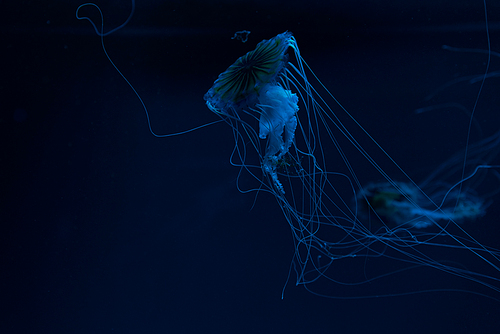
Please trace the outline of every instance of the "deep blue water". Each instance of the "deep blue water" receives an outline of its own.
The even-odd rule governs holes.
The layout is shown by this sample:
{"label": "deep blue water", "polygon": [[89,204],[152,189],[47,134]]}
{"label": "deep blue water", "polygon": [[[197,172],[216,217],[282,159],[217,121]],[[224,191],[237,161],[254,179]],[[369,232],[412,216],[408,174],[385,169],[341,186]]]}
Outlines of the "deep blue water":
{"label": "deep blue water", "polygon": [[[156,138],[150,134],[140,101],[107,60],[89,23],[76,20],[74,12],[80,2],[72,0],[41,3],[27,1],[5,4],[3,24],[2,109],[0,123],[3,146],[2,155],[1,241],[1,333],[363,333],[496,333],[500,324],[500,302],[471,293],[437,292],[385,298],[327,299],[313,295],[290,281],[281,300],[293,253],[291,232],[273,196],[257,196],[237,192],[238,169],[228,163],[234,144],[230,128],[221,123],[178,137]],[[135,87],[149,108],[153,130],[160,134],[185,130],[218,119],[204,105],[203,96],[220,73],[257,43],[287,30],[294,33],[304,58],[332,93],[407,172],[417,179],[425,177],[448,156],[464,148],[469,114],[453,108],[416,114],[416,109],[444,103],[458,103],[472,110],[480,85],[463,82],[438,91],[445,83],[464,76],[484,74],[487,55],[445,51],[441,46],[487,49],[483,1],[409,2],[395,6],[391,2],[263,1],[138,1],[133,19],[126,27],[104,39],[110,56]],[[476,110],[475,139],[492,134],[498,129],[499,78],[487,79]],[[483,243],[499,249],[499,211],[494,197],[486,215],[468,227]],[[131,9],[129,1],[108,1],[102,4],[107,31],[123,22]],[[499,5],[488,2],[491,49],[500,52]],[[462,288],[500,298],[499,293],[465,282]],[[234,32],[245,29],[252,31],[246,44],[230,39]],[[419,277],[400,283],[418,291]],[[491,57],[490,73],[500,69],[500,58]],[[333,296],[339,287],[325,287]],[[98,20],[97,12],[89,10],[87,14]],[[360,175],[366,183],[374,175]],[[370,289],[364,286],[361,297]]]}

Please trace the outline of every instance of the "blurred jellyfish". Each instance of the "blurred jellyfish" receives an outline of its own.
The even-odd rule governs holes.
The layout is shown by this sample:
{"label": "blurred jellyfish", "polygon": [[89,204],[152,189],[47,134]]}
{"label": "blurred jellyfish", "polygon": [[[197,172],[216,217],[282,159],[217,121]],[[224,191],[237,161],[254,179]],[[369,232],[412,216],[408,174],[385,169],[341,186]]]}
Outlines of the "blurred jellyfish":
{"label": "blurred jellyfish", "polygon": [[[418,184],[403,182],[390,183],[386,182],[371,183],[364,187],[357,195],[356,201],[360,209],[360,217],[366,221],[371,214],[390,226],[395,226],[420,229],[434,226],[435,223],[441,223],[449,221],[460,224],[469,221],[474,221],[484,215],[491,201],[483,198],[491,198],[500,192],[499,188],[480,197],[475,189],[482,181],[477,174],[482,169],[491,169],[497,167],[485,164],[497,157],[500,146],[500,130],[491,136],[467,147],[468,156],[465,165],[462,165],[464,152],[458,152],[438,167],[426,178]],[[476,169],[465,179],[451,175],[457,174],[468,165]],[[490,172],[496,180],[500,182],[500,175],[494,170]],[[461,180],[453,185],[445,181],[450,179]],[[470,179],[475,179],[475,183],[465,184]]]}
{"label": "blurred jellyfish", "polygon": [[419,229],[433,226],[434,224],[449,221],[460,223],[470,220],[474,220],[484,215],[487,207],[482,199],[468,189],[446,189],[446,193],[428,194],[430,201],[423,197],[423,190],[414,184],[401,182],[394,184],[386,182],[371,183],[364,187],[357,195],[357,199],[360,210],[360,218],[364,220],[368,219],[367,214],[371,213],[387,225],[393,227],[415,228]]}
{"label": "blurred jellyfish", "polygon": [[[315,293],[328,296],[340,296],[327,288],[315,288],[320,281],[332,282],[343,287],[341,297],[349,297],[355,294],[352,289],[373,288],[374,282],[411,276],[414,270],[425,268],[433,272],[442,272],[477,283],[499,292],[499,250],[484,246],[461,227],[460,222],[476,220],[484,215],[489,203],[477,195],[473,187],[465,184],[493,166],[487,165],[499,150],[500,132],[482,141],[468,146],[468,153],[459,152],[440,166],[425,180],[417,184],[342,106],[318,79],[301,56],[296,40],[289,31],[260,42],[254,50],[241,57],[219,76],[204,98],[208,107],[232,127],[235,140],[231,163],[247,172],[258,182],[256,187],[248,187],[244,181],[238,180],[239,191],[269,192],[276,198],[292,231],[295,246],[293,266],[297,276],[296,283]],[[465,269],[459,262],[464,253],[474,256],[488,269]],[[371,169],[384,181],[362,185],[359,175]],[[410,288],[391,290],[387,294],[405,294],[428,289]],[[453,250],[445,259],[438,259],[435,255],[436,249]],[[378,259],[380,263],[391,262],[390,268],[374,265],[372,259]],[[427,290],[461,289],[438,285]],[[351,163],[355,155],[361,156],[365,163]],[[295,62],[289,61],[288,49],[293,50]],[[463,175],[449,183],[450,174]],[[464,175],[465,167],[475,167],[468,175]],[[344,276],[345,267],[357,267]],[[373,290],[366,291],[363,296],[373,295]],[[496,153],[491,157],[488,152],[494,148]],[[260,161],[255,162],[255,152]]]}
{"label": "blurred jellyfish", "polygon": [[[359,192],[356,199],[360,208],[360,216],[367,220],[370,214],[381,218],[384,222],[393,226],[405,226],[409,228],[413,227],[419,229],[433,226],[435,222],[445,222],[450,220],[457,224],[475,220],[484,215],[491,201],[486,201],[478,195],[476,189],[482,180],[475,175],[480,169],[489,169],[494,166],[486,165],[498,156],[500,149],[500,130],[492,135],[478,142],[468,145],[465,152],[461,151],[456,153],[437,168],[426,178],[417,185],[412,183],[398,182],[394,184],[386,182],[370,183]],[[498,77],[499,71],[478,75],[474,75],[457,78],[440,87],[424,100],[428,101],[444,90],[461,82],[476,83],[484,83],[484,79]],[[443,103],[424,108],[419,108],[415,113],[421,113],[446,108],[455,108],[468,113],[465,107],[457,103]],[[444,45],[442,50],[482,54],[490,56],[500,57],[499,53],[487,50],[458,48]],[[489,194],[483,194],[483,198],[490,198],[500,191],[498,187]],[[463,179],[465,169],[475,170],[467,179]],[[476,183],[468,184],[463,183],[474,176]],[[453,185],[445,181],[450,179],[461,180]],[[498,172],[494,170],[491,172],[497,180],[500,179]],[[423,194],[429,198],[428,202],[423,198]],[[413,203],[420,203],[417,208]]]}

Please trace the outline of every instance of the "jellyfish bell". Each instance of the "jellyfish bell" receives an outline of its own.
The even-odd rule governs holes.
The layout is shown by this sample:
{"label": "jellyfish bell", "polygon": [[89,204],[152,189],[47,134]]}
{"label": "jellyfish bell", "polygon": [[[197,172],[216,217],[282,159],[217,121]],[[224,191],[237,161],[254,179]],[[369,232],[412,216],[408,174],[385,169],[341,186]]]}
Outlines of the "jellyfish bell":
{"label": "jellyfish bell", "polygon": [[295,41],[291,33],[285,32],[271,39],[261,41],[254,50],[237,59],[227,70],[220,74],[218,78],[210,89],[205,95],[204,98],[210,110],[225,113],[232,109],[240,109],[245,101],[247,106],[254,103],[261,90],[270,83],[274,83],[285,67],[287,62],[287,56],[286,52],[289,46],[293,46]]}

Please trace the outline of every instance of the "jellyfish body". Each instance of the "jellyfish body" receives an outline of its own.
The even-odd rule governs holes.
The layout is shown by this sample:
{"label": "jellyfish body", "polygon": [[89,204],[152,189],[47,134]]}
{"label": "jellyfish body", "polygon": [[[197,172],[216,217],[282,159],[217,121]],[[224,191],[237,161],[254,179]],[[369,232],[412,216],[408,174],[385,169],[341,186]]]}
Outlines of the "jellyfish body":
{"label": "jellyfish body", "polygon": [[276,167],[279,161],[288,151],[293,141],[297,124],[296,114],[298,110],[298,97],[289,90],[285,89],[278,81],[279,76],[286,66],[288,57],[286,53],[288,47],[294,45],[294,40],[291,33],[286,32],[271,39],[260,42],[254,50],[241,57],[223,73],[219,77],[204,97],[208,108],[214,112],[229,115],[233,114],[237,117],[238,112],[245,108],[259,114],[259,138],[264,139],[268,138],[267,146],[262,163],[263,171],[271,178],[276,189],[283,193],[283,187],[278,178]]}
{"label": "jellyfish body", "polygon": [[[230,162],[241,169],[239,176],[245,171],[257,182],[257,186],[248,186],[238,178],[238,189],[242,192],[268,192],[275,197],[291,229],[294,243],[293,268],[297,276],[296,284],[315,292],[313,286],[324,281],[342,286],[341,294],[347,296],[354,295],[353,291],[391,277],[399,277],[424,267],[476,283],[500,293],[500,250],[482,245],[462,227],[461,223],[474,220],[484,215],[487,205],[465,182],[464,176],[454,181],[444,182],[450,172],[460,170],[464,160],[453,156],[421,183],[414,182],[322,84],[301,56],[296,40],[288,31],[271,39],[263,41],[223,72],[204,96],[208,108],[224,120],[233,130],[235,145]],[[475,166],[486,161],[488,148],[499,146],[500,134],[469,146],[472,158],[466,163]],[[483,267],[467,270],[460,263],[464,253],[474,255]],[[360,176],[364,173],[375,173],[383,180],[364,187]],[[392,261],[391,269],[387,271],[381,266],[372,265],[374,259]],[[433,255],[434,249],[455,251],[442,260]],[[357,264],[359,272],[351,271],[344,276],[346,262]],[[480,172],[476,169],[470,178],[475,179]],[[393,176],[385,172],[389,168],[396,171]],[[251,162],[254,156],[259,157],[259,164]],[[287,55],[287,50],[293,50],[294,58]],[[407,290],[387,294],[406,294]],[[370,151],[366,148],[371,145],[376,147]],[[373,294],[372,289],[364,295]]]}

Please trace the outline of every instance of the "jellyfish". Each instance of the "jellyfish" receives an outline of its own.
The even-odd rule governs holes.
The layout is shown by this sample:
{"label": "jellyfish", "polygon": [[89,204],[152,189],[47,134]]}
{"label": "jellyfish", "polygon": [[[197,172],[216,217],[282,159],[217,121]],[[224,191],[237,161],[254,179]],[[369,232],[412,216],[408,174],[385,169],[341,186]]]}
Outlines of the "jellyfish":
{"label": "jellyfish", "polygon": [[[492,228],[478,223],[494,202],[500,178],[497,165],[490,164],[499,156],[500,131],[476,141],[469,141],[470,124],[465,145],[426,176],[418,181],[399,164],[325,86],[302,57],[297,41],[291,32],[285,32],[262,42],[222,72],[204,97],[206,105],[220,120],[228,124],[234,136],[234,148],[229,162],[239,170],[236,186],[241,193],[254,193],[258,198],[275,199],[292,234],[292,262],[281,296],[290,281],[317,295],[333,298],[360,298],[401,295],[434,291],[466,292],[497,299],[500,291],[500,249],[484,244],[468,227]],[[191,133],[200,127],[174,134],[158,135],[153,132],[146,107],[138,93],[109,58],[102,38],[127,24],[136,4],[132,0],[132,11],[128,19],[121,26],[105,33],[99,8],[89,2],[78,7],[76,18],[89,21],[101,39],[102,48],[111,63],[136,94],[143,106],[151,133],[157,137]],[[97,7],[101,18],[100,30],[89,18],[79,15],[79,10],[87,6]],[[484,75],[470,77],[476,81],[497,76],[498,72],[489,73],[487,68]],[[479,93],[469,119],[473,124]],[[483,193],[484,185],[489,186],[489,194]],[[446,46],[444,51],[457,51]],[[281,223],[266,220],[266,224]],[[442,106],[456,105],[443,102]],[[472,284],[462,288],[462,283]],[[418,111],[434,110],[438,107]]]}
{"label": "jellyfish", "polygon": [[[482,217],[491,203],[478,195],[469,182],[484,177],[484,171],[498,168],[488,164],[498,152],[500,132],[479,142],[467,144],[467,152],[457,152],[421,182],[414,181],[325,87],[302,57],[296,40],[289,31],[265,40],[222,72],[204,97],[207,107],[232,128],[236,142],[230,163],[253,177],[257,184],[252,188],[238,178],[238,189],[242,192],[270,193],[275,197],[291,229],[294,245],[294,251],[291,269],[296,275],[295,283],[318,295],[333,297],[333,293],[324,293],[324,282],[333,283],[350,292],[339,294],[348,299],[354,289],[363,290],[377,282],[411,276],[415,270],[426,268],[435,273],[444,273],[482,285],[500,293],[500,250],[484,245],[471,236],[463,226]],[[466,269],[459,262],[464,253],[474,256],[487,267],[486,271]],[[359,175],[369,169],[384,181],[365,184]],[[452,249],[456,253],[445,260],[433,257],[436,249]],[[393,263],[393,269],[387,270],[372,264],[375,260]],[[411,289],[387,293],[391,295],[416,293],[425,289]],[[338,274],[353,265],[358,267],[346,276]],[[451,174],[460,176],[453,182],[448,182]],[[362,159],[363,165],[353,163],[354,159]],[[440,292],[449,288],[429,288]],[[362,296],[374,296],[368,292]],[[494,148],[496,153],[488,156]]]}
{"label": "jellyfish", "polygon": [[278,178],[277,171],[277,166],[279,162],[287,153],[294,139],[297,122],[296,114],[299,110],[298,103],[298,97],[288,89],[284,88],[278,80],[287,63],[286,51],[288,47],[294,48],[296,43],[291,33],[286,32],[271,39],[260,42],[254,50],[241,57],[223,73],[218,78],[211,89],[204,96],[209,109],[217,113],[237,118],[240,111],[246,108],[259,117],[259,138],[268,140],[262,162],[263,171],[271,178],[274,185],[280,193],[284,192],[283,187]]}

